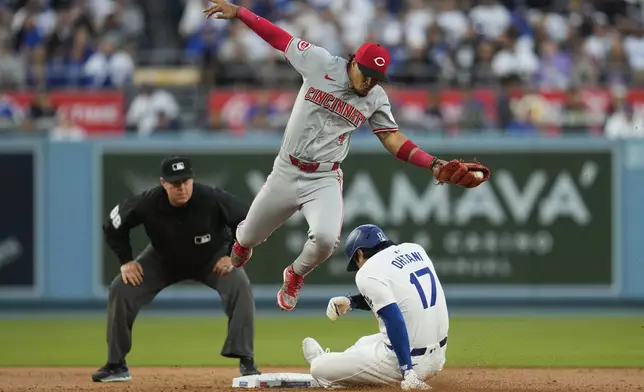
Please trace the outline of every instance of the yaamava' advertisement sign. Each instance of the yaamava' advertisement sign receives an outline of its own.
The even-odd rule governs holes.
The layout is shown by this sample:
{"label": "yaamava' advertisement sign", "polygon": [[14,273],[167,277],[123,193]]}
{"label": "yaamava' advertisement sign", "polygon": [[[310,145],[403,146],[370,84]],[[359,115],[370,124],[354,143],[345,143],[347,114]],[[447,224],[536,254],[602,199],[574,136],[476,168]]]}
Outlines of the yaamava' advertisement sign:
{"label": "yaamava' advertisement sign", "polygon": [[[344,221],[342,242],[334,255],[307,277],[307,284],[351,284],[354,276],[347,272],[342,250],[347,235],[355,226],[365,223],[378,224],[393,240],[417,242],[425,246],[443,283],[511,285],[610,285],[612,281],[612,186],[612,159],[610,151],[523,151],[477,154],[477,159],[492,169],[492,180],[476,189],[466,189],[449,185],[436,185],[430,173],[396,160],[386,153],[351,154],[341,166],[344,173]],[[250,203],[263,184],[273,165],[274,153],[230,154],[200,152],[190,155],[199,181],[224,188]],[[107,215],[118,201],[159,183],[159,162],[166,155],[159,153],[122,151],[117,153],[105,153],[103,160],[103,217]],[[253,284],[281,283],[283,268],[297,257],[307,237],[307,223],[299,211],[257,249],[246,268]],[[118,272],[118,261],[104,244],[103,251],[103,283],[107,284]],[[141,251],[147,242],[140,227],[131,235],[135,251]],[[464,155],[456,153],[440,154],[447,159],[470,156],[469,152]]]}

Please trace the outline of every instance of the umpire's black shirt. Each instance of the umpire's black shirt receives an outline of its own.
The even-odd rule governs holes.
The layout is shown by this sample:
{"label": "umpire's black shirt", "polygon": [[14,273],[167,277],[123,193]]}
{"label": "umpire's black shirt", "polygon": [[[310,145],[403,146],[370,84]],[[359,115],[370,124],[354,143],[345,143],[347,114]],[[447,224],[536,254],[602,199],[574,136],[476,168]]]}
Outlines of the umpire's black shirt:
{"label": "umpire's black shirt", "polygon": [[228,254],[232,246],[237,225],[245,219],[249,206],[224,190],[194,182],[192,198],[182,207],[174,207],[170,204],[165,189],[160,185],[121,202],[112,210],[103,226],[106,242],[119,259],[122,264],[134,260],[129,234],[131,229],[142,224],[153,248],[170,267],[176,267],[187,273],[194,272]]}

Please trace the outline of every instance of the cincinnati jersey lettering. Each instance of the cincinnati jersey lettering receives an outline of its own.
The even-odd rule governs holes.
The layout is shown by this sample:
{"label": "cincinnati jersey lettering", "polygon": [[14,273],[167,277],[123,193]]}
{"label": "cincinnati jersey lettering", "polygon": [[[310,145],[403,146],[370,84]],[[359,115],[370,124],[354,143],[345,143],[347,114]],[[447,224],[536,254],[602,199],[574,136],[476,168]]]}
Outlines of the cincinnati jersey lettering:
{"label": "cincinnati jersey lettering", "polygon": [[398,127],[391,112],[391,107],[386,93],[380,85],[376,85],[365,97],[359,96],[351,91],[349,77],[347,70],[348,60],[331,54],[325,49],[294,37],[284,55],[291,65],[302,77],[302,85],[298,91],[296,99],[284,133],[281,150],[301,160],[312,162],[342,162],[346,157],[350,148],[352,132],[367,125],[376,133],[392,131],[396,131]]}
{"label": "cincinnati jersey lettering", "polygon": [[304,99],[315,104],[340,116],[358,129],[367,119],[365,115],[364,115],[352,105],[326,92],[313,87],[309,87],[305,95]]}

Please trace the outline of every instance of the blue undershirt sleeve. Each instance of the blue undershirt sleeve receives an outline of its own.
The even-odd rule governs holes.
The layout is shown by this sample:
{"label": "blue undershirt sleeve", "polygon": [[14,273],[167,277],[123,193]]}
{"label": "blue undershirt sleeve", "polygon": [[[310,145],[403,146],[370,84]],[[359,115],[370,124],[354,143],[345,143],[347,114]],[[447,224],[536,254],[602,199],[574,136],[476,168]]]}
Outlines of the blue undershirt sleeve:
{"label": "blue undershirt sleeve", "polygon": [[401,369],[403,371],[412,369],[412,365],[409,340],[405,321],[399,307],[396,303],[392,303],[382,308],[377,312],[384,322],[389,339],[396,355]]}

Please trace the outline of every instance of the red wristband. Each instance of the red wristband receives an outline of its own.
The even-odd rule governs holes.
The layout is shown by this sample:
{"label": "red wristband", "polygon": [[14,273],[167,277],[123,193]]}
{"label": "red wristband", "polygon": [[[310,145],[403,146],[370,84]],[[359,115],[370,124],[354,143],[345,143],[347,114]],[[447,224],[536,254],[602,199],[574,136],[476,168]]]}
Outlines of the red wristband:
{"label": "red wristband", "polygon": [[407,162],[411,153],[413,149],[417,147],[418,146],[411,141],[408,138],[401,146],[398,151],[396,155],[397,158],[405,162]]}
{"label": "red wristband", "polygon": [[419,149],[414,154],[409,161],[414,165],[425,169],[429,169],[435,159],[435,157]]}
{"label": "red wristband", "polygon": [[412,155],[411,154],[414,149],[418,146],[409,139],[403,143],[403,144],[399,149],[396,155],[397,158],[401,160],[406,162],[408,161],[416,166],[426,169],[429,169],[435,159],[435,157],[419,149]]}

